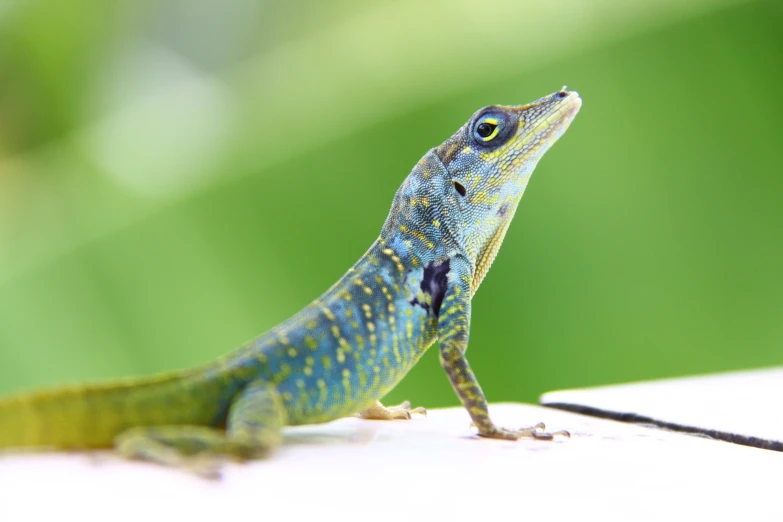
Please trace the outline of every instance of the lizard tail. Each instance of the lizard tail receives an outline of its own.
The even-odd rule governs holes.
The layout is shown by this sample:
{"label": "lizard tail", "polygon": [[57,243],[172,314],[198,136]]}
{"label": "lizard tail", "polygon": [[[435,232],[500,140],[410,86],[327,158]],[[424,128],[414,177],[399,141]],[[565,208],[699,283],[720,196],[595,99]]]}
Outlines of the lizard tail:
{"label": "lizard tail", "polygon": [[218,389],[220,383],[182,372],[146,378],[92,385],[57,388],[8,397],[0,399],[0,448],[43,447],[62,449],[104,448],[111,447],[114,439],[120,433],[130,427],[164,425],[220,425],[226,417],[221,398],[226,391]]}

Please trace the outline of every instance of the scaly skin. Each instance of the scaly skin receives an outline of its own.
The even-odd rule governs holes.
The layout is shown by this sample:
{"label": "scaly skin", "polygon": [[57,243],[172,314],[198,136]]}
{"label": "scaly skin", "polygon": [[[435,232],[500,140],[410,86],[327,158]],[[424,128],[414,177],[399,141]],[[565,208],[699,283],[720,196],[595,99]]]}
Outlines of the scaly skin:
{"label": "scaly skin", "polygon": [[366,418],[409,418],[411,411],[407,404],[385,409],[378,401],[402,379],[434,341],[440,340],[440,360],[455,390],[482,437],[514,439],[525,436],[552,438],[540,426],[519,430],[497,428],[488,415],[487,401],[465,357],[469,333],[471,300],[494,259],[537,162],[568,127],[582,105],[577,93],[562,90],[524,106],[491,106],[480,110],[446,142],[424,155],[397,192],[380,235],[362,258],[330,289],[292,318],[222,359],[199,368],[148,378],[30,393],[0,400],[0,448],[42,446],[62,449],[116,447],[124,455],[172,465],[189,465],[205,455],[220,455],[243,459],[262,456],[280,444],[282,426],[325,422],[359,412]]}

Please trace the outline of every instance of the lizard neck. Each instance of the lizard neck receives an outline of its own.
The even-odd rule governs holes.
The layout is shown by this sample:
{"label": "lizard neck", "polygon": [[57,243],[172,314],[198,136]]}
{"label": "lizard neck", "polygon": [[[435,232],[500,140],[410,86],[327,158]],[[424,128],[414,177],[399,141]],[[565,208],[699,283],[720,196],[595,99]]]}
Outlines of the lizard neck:
{"label": "lizard neck", "polygon": [[455,220],[455,215],[448,210],[454,207],[450,176],[437,155],[431,149],[418,163],[400,187],[395,195],[390,212],[384,224],[377,244],[392,249],[405,265],[412,268],[465,252],[461,228]]}

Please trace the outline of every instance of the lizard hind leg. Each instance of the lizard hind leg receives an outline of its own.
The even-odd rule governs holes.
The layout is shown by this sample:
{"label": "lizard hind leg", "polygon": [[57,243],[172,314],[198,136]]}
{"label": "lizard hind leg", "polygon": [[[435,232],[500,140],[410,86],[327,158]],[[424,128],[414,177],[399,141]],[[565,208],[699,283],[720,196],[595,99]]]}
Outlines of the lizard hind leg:
{"label": "lizard hind leg", "polygon": [[359,412],[358,416],[363,419],[382,420],[398,420],[396,419],[409,420],[412,418],[412,414],[421,414],[426,416],[426,409],[422,407],[411,408],[411,404],[408,400],[396,406],[384,406],[380,401],[376,401],[373,405]]}
{"label": "lizard hind leg", "polygon": [[285,413],[279,395],[271,384],[260,381],[247,386],[234,400],[229,410],[226,430],[202,426],[180,425],[130,428],[115,439],[115,447],[122,456],[149,461],[190,471],[207,478],[220,478],[219,470],[222,457],[243,461],[265,457],[280,445],[282,438],[282,428],[285,423]]}

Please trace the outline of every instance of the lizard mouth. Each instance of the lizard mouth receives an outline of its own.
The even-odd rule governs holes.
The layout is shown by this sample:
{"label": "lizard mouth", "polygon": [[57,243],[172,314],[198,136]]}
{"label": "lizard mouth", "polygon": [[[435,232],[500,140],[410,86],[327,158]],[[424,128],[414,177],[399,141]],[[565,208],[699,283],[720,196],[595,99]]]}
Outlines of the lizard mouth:
{"label": "lizard mouth", "polygon": [[519,109],[522,113],[531,112],[533,117],[521,124],[518,140],[513,146],[517,153],[513,165],[522,165],[527,164],[531,167],[520,171],[521,177],[518,181],[518,185],[526,185],[534,167],[543,155],[563,134],[574,120],[582,105],[582,101],[577,92],[561,90]]}
{"label": "lizard mouth", "polygon": [[563,130],[569,126],[581,108],[582,101],[577,91],[573,91],[567,92],[562,90],[558,95],[564,92],[567,94],[563,99],[563,103],[558,106],[557,112],[560,116],[561,125],[564,126]]}
{"label": "lizard mouth", "polygon": [[582,101],[577,92],[562,90],[540,100],[542,105],[548,102],[550,106],[533,122],[529,131],[530,136],[547,148],[553,144],[567,129],[581,108]]}

